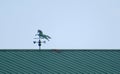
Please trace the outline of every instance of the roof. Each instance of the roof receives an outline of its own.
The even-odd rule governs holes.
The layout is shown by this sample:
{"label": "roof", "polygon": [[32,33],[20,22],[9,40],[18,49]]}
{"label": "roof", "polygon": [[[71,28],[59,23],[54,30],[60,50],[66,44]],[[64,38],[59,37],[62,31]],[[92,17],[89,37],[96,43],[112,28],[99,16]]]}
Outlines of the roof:
{"label": "roof", "polygon": [[57,51],[53,50],[0,50],[0,74],[116,74],[120,73],[120,51],[118,50],[55,50]]}

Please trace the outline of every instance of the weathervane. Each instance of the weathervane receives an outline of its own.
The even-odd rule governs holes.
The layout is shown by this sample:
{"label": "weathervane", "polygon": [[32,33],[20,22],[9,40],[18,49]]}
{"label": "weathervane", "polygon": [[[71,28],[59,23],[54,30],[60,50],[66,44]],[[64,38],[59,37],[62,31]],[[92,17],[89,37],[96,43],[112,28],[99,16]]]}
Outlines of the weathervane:
{"label": "weathervane", "polygon": [[34,35],[40,37],[38,38],[33,38],[36,39],[40,39],[37,41],[33,41],[34,45],[36,43],[38,43],[39,49],[41,49],[41,43],[46,43],[46,41],[42,41],[40,40],[45,39],[49,41],[50,38],[51,40],[51,37],[47,35],[43,34],[44,33],[40,30],[37,31],[38,33]]}

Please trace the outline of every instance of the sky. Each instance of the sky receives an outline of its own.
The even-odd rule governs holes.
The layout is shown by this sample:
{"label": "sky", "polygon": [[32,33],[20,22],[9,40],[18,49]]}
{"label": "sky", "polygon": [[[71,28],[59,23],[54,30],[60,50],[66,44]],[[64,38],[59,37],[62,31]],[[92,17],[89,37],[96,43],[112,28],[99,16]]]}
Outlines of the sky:
{"label": "sky", "polygon": [[38,29],[42,30],[44,34],[51,36],[51,40],[46,42],[46,44],[42,44],[42,49],[120,49],[120,21],[120,0],[0,0],[0,49],[38,49],[38,48],[37,44],[33,44],[34,38],[36,38],[35,34],[36,34]]}

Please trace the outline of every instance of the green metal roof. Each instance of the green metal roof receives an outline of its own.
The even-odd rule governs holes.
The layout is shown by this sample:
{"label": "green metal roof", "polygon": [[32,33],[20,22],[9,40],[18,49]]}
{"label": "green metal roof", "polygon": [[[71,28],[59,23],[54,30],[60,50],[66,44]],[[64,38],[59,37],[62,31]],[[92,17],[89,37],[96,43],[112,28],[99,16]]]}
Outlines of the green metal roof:
{"label": "green metal roof", "polygon": [[53,50],[0,50],[0,74],[120,74],[120,51],[118,50],[55,50],[57,51]]}

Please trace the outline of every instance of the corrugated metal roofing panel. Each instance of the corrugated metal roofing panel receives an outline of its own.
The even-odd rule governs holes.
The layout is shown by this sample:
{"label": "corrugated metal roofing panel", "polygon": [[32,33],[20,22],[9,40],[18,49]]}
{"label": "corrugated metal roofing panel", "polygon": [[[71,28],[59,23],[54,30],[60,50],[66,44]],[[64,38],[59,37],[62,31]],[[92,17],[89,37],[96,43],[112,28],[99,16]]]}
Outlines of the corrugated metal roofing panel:
{"label": "corrugated metal roofing panel", "polygon": [[3,74],[38,74],[119,74],[120,72],[120,51],[118,50],[55,50],[57,51],[53,50],[0,50],[0,73]]}

